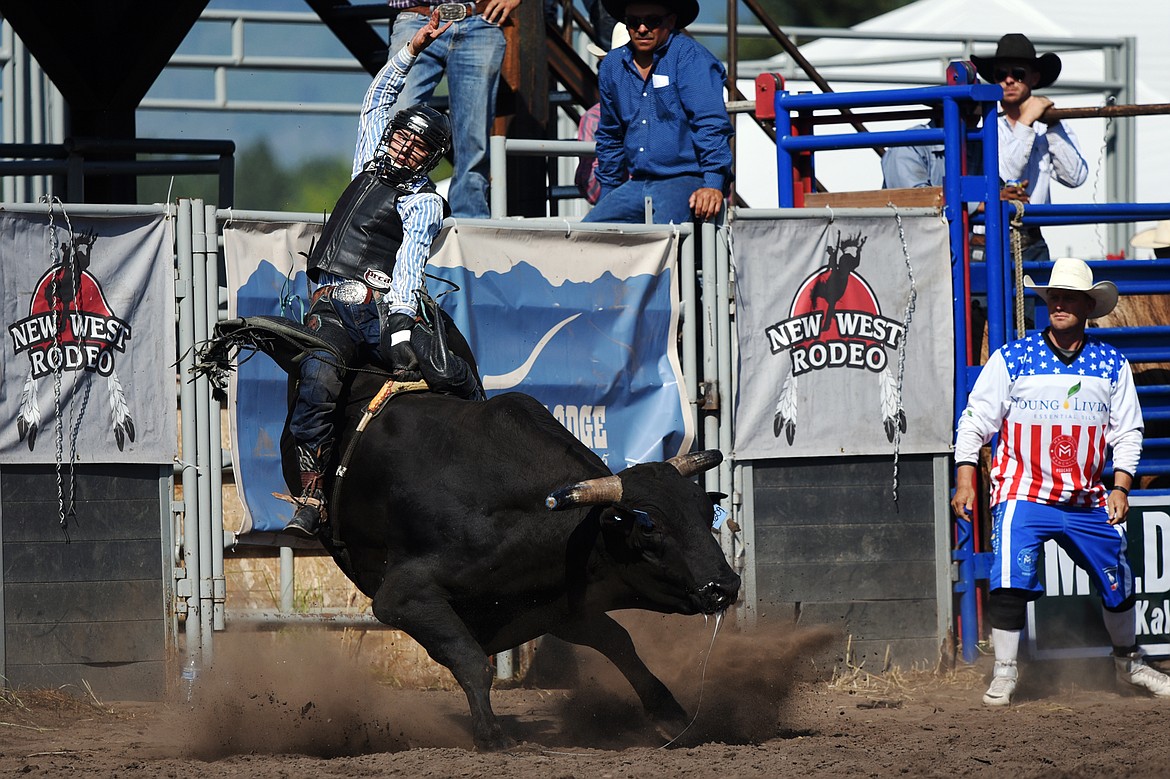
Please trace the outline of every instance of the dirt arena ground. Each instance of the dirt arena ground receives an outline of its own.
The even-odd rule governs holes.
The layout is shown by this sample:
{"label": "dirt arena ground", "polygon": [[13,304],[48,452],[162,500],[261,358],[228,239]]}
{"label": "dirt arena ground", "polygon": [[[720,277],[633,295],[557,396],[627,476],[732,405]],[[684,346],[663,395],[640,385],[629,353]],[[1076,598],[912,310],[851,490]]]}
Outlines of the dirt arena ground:
{"label": "dirt arena ground", "polygon": [[948,672],[892,670],[875,676],[855,667],[832,673],[841,637],[818,631],[713,631],[713,622],[661,620],[638,639],[640,653],[696,717],[670,744],[646,721],[624,681],[606,663],[582,656],[575,672],[558,683],[537,661],[530,676],[543,684],[494,690],[494,708],[519,746],[505,753],[481,754],[472,749],[465,698],[452,689],[403,689],[376,677],[354,653],[320,631],[226,635],[218,644],[215,667],[203,671],[191,703],[102,701],[79,691],[22,691],[0,698],[0,776],[173,777],[549,777],[690,777],[861,776],[1164,777],[1170,775],[1170,700],[1123,697],[1113,689],[1108,659],[1025,666],[1017,703],[1006,710],[989,710],[979,703],[990,661]]}

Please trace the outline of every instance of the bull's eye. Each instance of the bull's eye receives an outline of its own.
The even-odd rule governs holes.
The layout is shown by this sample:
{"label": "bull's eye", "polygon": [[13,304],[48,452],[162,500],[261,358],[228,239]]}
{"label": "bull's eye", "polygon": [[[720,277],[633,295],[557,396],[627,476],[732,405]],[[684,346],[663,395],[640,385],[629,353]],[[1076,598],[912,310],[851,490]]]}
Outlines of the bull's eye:
{"label": "bull's eye", "polygon": [[630,513],[632,518],[638,526],[648,529],[652,529],[654,527],[654,523],[649,514],[646,512],[638,510],[632,510]]}
{"label": "bull's eye", "polygon": [[655,525],[649,514],[644,511],[624,508],[619,511],[615,512],[615,518],[619,520],[630,520],[640,527],[646,529],[653,529]]}

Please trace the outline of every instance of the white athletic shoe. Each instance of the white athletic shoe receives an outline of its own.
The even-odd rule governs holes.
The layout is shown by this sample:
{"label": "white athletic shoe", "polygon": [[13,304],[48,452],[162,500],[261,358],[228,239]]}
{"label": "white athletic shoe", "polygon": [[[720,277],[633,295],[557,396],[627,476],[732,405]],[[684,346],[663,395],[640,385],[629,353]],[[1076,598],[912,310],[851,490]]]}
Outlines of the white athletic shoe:
{"label": "white athletic shoe", "polygon": [[1017,661],[995,661],[993,676],[990,686],[983,697],[983,704],[989,706],[1005,706],[1009,705],[1017,685],[1018,677]]}
{"label": "white athletic shoe", "polygon": [[1170,676],[1160,672],[1145,663],[1140,651],[1136,651],[1123,657],[1114,656],[1116,678],[1124,687],[1149,693],[1157,697],[1170,697]]}

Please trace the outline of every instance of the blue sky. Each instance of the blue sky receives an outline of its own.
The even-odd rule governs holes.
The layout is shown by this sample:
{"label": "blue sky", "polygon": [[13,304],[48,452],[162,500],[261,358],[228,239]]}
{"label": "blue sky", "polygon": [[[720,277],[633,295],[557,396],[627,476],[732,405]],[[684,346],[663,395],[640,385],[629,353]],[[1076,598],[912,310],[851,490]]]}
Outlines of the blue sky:
{"label": "blue sky", "polygon": [[[287,164],[314,157],[333,156],[348,159],[352,152],[357,123],[356,116],[254,112],[139,110],[137,116],[138,134],[143,137],[193,139],[234,139],[238,151],[265,138],[279,160]],[[289,102],[360,102],[370,78],[362,74],[281,74],[270,71],[234,72],[228,69],[228,95],[233,101],[262,99]],[[342,45],[322,26],[267,25],[249,22],[246,26],[246,55],[255,56],[350,57]],[[204,69],[167,68],[148,92],[147,98],[191,98],[210,101],[215,96],[213,71]],[[228,23],[197,23],[179,48],[178,54],[230,54],[231,32]],[[303,0],[210,0],[208,9],[310,12]]]}

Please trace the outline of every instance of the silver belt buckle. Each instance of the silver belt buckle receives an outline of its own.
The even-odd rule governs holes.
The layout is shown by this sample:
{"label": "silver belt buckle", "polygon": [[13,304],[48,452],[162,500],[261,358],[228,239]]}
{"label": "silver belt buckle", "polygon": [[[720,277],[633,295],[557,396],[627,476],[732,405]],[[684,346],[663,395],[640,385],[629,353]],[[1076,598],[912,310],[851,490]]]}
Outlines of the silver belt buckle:
{"label": "silver belt buckle", "polygon": [[367,296],[367,288],[362,282],[354,280],[346,280],[334,286],[331,296],[334,300],[349,305],[354,305],[364,303]]}
{"label": "silver belt buckle", "polygon": [[468,16],[468,9],[467,4],[463,3],[444,3],[437,6],[439,13],[439,20],[442,22],[449,22],[460,21],[464,19]]}

